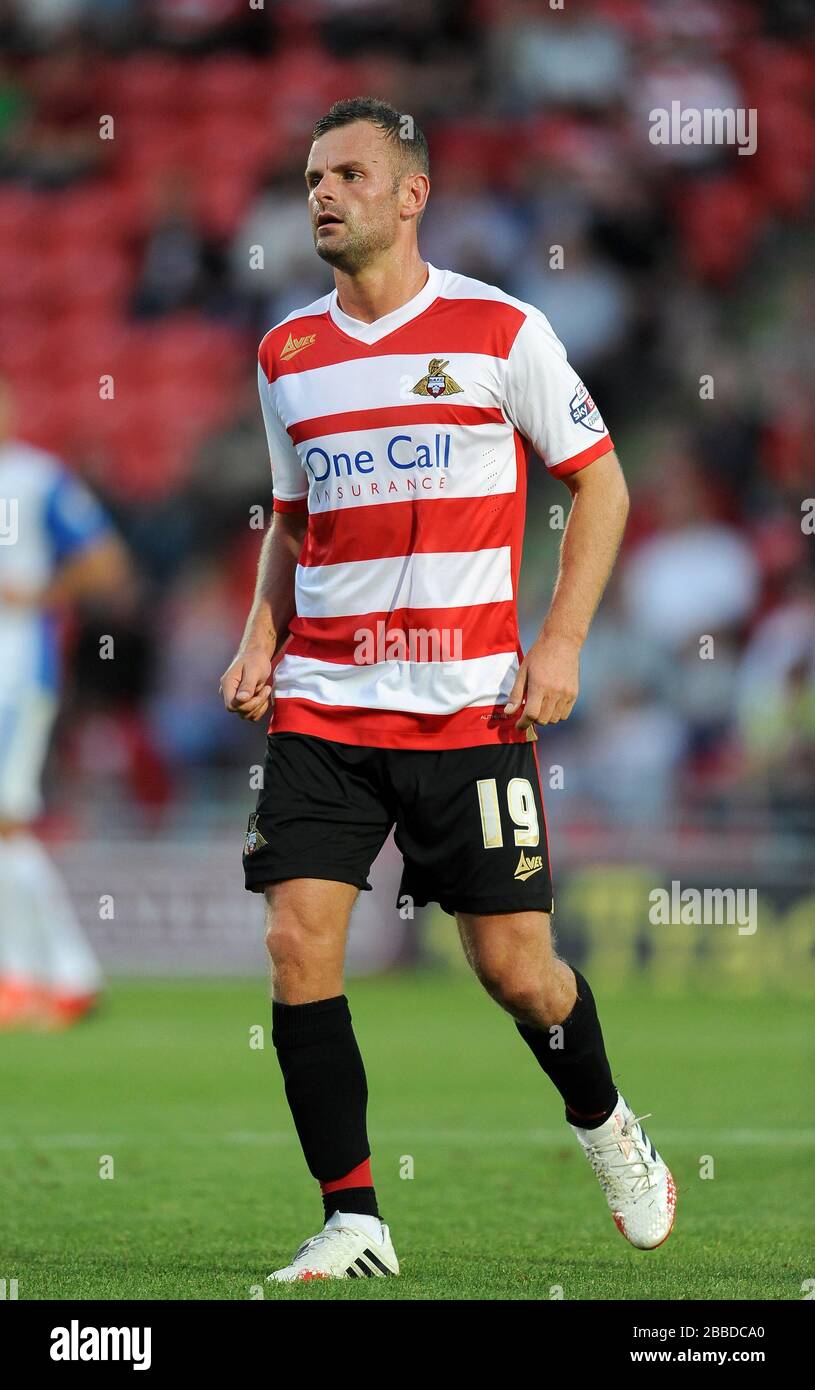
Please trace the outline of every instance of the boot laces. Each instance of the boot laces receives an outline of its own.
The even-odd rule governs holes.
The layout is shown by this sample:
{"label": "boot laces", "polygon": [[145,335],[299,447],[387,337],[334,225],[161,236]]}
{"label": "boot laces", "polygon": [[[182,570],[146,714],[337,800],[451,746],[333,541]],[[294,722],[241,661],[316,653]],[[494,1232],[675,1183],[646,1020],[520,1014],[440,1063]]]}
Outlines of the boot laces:
{"label": "boot laces", "polygon": [[[651,1117],[650,1112],[638,1117],[632,1116],[618,1133],[588,1147],[586,1152],[592,1167],[602,1186],[609,1196],[624,1200],[637,1199],[645,1195],[657,1185],[656,1167],[651,1158],[643,1132],[634,1133],[640,1121]],[[624,1139],[630,1142],[637,1157],[625,1157],[621,1150],[621,1143]]]}
{"label": "boot laces", "polygon": [[292,1262],[294,1264],[304,1255],[311,1252],[322,1243],[338,1237],[345,1238],[357,1234],[349,1228],[338,1226],[320,1232],[307,1240],[300,1246],[295,1255]]}

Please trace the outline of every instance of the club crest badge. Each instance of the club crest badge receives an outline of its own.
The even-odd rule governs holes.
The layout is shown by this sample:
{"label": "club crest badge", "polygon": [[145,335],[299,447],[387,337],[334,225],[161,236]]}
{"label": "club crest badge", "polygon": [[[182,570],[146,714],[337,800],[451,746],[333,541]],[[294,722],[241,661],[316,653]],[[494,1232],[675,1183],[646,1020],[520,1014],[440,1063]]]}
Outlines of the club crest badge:
{"label": "club crest badge", "polygon": [[257,813],[252,813],[249,818],[246,838],[244,848],[244,854],[248,856],[260,848],[266,846],[268,842],[257,827]]}
{"label": "club crest badge", "polygon": [[449,359],[433,358],[429,361],[427,375],[420,379],[412,389],[413,394],[436,398],[461,392],[462,388],[455,381],[445,370],[449,363]]}

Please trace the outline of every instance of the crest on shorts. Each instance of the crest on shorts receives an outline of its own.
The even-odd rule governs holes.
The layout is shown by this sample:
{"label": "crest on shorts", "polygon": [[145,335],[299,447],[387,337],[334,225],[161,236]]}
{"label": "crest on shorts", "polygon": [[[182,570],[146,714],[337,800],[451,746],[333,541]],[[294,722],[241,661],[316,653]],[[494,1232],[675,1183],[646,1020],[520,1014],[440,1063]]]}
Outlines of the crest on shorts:
{"label": "crest on shorts", "polygon": [[266,846],[268,842],[257,827],[257,813],[252,813],[249,818],[245,843],[244,848],[244,854],[248,856],[255,852],[258,849]]}
{"label": "crest on shorts", "polygon": [[412,389],[412,394],[437,398],[441,396],[459,393],[463,390],[445,370],[449,363],[449,359],[432,358],[429,362],[427,375],[420,379]]}

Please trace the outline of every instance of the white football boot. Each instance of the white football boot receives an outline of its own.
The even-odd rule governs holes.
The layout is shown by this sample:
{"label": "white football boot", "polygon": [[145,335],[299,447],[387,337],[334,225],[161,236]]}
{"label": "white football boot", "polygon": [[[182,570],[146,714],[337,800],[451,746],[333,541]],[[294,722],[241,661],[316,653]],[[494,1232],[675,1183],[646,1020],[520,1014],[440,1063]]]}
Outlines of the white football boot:
{"label": "white football boot", "polygon": [[622,1096],[618,1094],[618,1103],[611,1117],[598,1128],[588,1130],[571,1125],[584,1150],[605,1194],[616,1225],[629,1242],[639,1249],[654,1249],[663,1243],[671,1233],[676,1207],[676,1188],[672,1175],[641,1126],[640,1121],[648,1116],[636,1117]]}
{"label": "white football boot", "polygon": [[267,1282],[291,1282],[318,1279],[335,1279],[394,1276],[399,1274],[399,1264],[392,1244],[388,1226],[381,1222],[382,1236],[381,1243],[351,1224],[353,1216],[336,1211],[329,1219],[322,1231],[302,1244],[289,1265],[267,1276]]}

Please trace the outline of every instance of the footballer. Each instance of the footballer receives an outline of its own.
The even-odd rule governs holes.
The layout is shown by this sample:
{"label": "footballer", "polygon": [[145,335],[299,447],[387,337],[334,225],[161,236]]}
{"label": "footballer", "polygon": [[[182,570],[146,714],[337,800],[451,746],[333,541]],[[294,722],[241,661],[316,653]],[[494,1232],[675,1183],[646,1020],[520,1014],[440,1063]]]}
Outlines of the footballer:
{"label": "footballer", "polygon": [[[430,191],[427,141],[414,122],[380,100],[339,100],[315,126],[305,174],[315,252],[334,270],[335,290],[272,327],[259,348],[259,388],[273,474],[274,516],[262,548],[255,596],[239,651],[220,681],[225,705],[244,719],[260,721],[271,711],[263,787],[249,823],[243,854],[246,888],[266,895],[274,1043],[304,1160],[323,1192],[324,1224],[270,1280],[397,1276],[398,1256],[377,1204],[366,1125],[367,1083],[344,988],[344,951],[351,909],[391,828],[404,861],[400,892],[421,906],[434,901],[455,918],[466,957],[489,995],[504,1009],[564,1102],[566,1119],[596,1174],[620,1232],[638,1249],[657,1248],[672,1231],[676,1198],[672,1175],[613,1081],[590,984],[556,954],[550,924],[553,899],[535,728],[567,719],[577,698],[580,651],[615,559],[629,509],[626,484],[603,418],[543,313],[495,287],[422,261],[416,234]],[[536,455],[573,497],[553,596],[537,640],[522,653],[516,612],[528,459]]]}
{"label": "footballer", "polygon": [[82,1019],[96,1004],[103,984],[100,964],[77,919],[65,885],[35,828],[42,808],[41,781],[59,704],[61,620],[81,601],[110,594],[130,577],[126,553],[100,503],[60,459],[14,436],[12,392],[8,383],[0,379],[0,1030],[24,1027],[65,1028]]}

